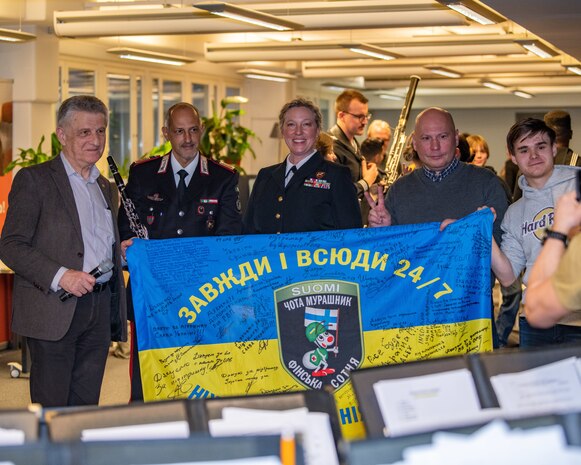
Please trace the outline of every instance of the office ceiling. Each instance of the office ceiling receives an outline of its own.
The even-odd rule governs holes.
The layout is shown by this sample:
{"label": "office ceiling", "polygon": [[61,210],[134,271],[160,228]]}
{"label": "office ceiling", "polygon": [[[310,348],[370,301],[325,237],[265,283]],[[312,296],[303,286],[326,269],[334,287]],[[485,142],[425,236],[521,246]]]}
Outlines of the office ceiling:
{"label": "office ceiling", "polygon": [[[300,29],[284,32],[272,31],[216,16],[194,6],[200,2],[138,0],[139,8],[126,9],[129,1],[119,1],[113,10],[96,10],[97,1],[45,0],[47,11],[46,19],[37,23],[50,25],[59,37],[96,41],[105,47],[124,46],[190,56],[199,62],[220,63],[234,69],[249,68],[288,73],[314,82],[364,88],[368,91],[403,97],[411,74],[423,78],[417,94],[432,95],[498,95],[518,89],[534,95],[574,93],[581,91],[581,77],[566,69],[565,65],[578,64],[581,60],[581,34],[577,33],[581,18],[581,2],[566,0],[486,0],[476,1],[508,19],[497,24],[482,26],[434,0],[243,1],[231,0],[231,4],[267,13],[303,25]],[[353,44],[366,44],[395,55],[395,59],[387,60],[365,57],[349,50]],[[537,39],[556,55],[549,58],[540,58],[523,49],[517,41]],[[460,74],[459,78],[444,77],[430,72],[433,67],[444,67]],[[0,27],[7,27],[15,21],[0,6]],[[486,80],[503,85],[506,89],[492,90],[481,85]],[[165,2],[166,7],[157,11],[144,8]],[[52,9],[63,11],[56,14],[53,22]]]}

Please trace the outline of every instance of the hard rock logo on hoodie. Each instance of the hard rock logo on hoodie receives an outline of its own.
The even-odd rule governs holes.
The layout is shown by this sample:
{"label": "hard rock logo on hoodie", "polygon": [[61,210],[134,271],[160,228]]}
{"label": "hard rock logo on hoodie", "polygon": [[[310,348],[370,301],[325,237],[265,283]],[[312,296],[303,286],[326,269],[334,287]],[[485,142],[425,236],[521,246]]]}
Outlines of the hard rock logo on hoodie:
{"label": "hard rock logo on hoodie", "polygon": [[543,234],[545,229],[553,224],[554,211],[554,207],[546,207],[539,212],[534,216],[532,221],[525,221],[522,225],[522,236],[525,236],[529,234],[534,234],[537,239],[542,240]]}

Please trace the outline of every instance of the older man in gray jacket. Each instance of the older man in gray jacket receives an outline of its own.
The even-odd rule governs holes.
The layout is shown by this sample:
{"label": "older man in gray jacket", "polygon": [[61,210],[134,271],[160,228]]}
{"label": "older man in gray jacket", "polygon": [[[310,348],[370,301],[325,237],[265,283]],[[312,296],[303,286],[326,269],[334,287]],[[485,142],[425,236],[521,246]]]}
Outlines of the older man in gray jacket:
{"label": "older man in gray jacket", "polygon": [[15,176],[9,198],[9,207],[0,242],[0,257],[15,273],[12,330],[27,338],[32,361],[30,377],[31,401],[47,407],[98,404],[110,340],[126,340],[126,319],[125,292],[121,269],[119,235],[116,224],[117,206],[111,185],[99,172],[95,165],[102,155],[105,145],[108,110],[100,100],[91,96],[77,96],[66,100],[59,109],[56,133],[62,145],[62,153],[48,162],[20,170]]}

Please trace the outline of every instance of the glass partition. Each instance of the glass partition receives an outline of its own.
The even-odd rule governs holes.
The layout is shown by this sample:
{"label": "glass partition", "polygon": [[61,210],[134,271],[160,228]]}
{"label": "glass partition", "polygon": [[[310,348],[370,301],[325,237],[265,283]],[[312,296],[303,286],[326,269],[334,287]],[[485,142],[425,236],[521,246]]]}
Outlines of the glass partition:
{"label": "glass partition", "polygon": [[79,95],[95,95],[95,71],[91,70],[69,68],[68,77],[68,97]]}
{"label": "glass partition", "polygon": [[111,154],[119,166],[128,165],[131,160],[131,141],[130,118],[130,76],[126,75],[112,74],[107,74],[108,104],[110,117],[109,118],[109,154]]}
{"label": "glass partition", "polygon": [[153,145],[156,146],[160,145],[161,132],[160,115],[159,117],[160,105],[159,103],[160,99],[160,86],[159,84],[160,80],[155,77],[152,81],[152,102],[153,136]]}
{"label": "glass partition", "polygon": [[201,116],[208,116],[209,102],[209,86],[206,84],[202,84],[192,83],[192,103],[199,111]]}

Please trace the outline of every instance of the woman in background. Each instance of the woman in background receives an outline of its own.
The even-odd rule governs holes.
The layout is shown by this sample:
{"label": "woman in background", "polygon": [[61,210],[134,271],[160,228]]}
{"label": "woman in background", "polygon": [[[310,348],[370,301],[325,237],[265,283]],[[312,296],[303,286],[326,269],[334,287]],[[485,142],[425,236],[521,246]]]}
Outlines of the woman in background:
{"label": "woman in background", "polygon": [[486,164],[489,158],[490,154],[489,148],[487,142],[482,136],[478,135],[470,135],[466,138],[470,147],[470,151],[473,156],[471,163],[477,166],[484,167],[489,169],[496,173],[496,172],[492,166],[487,166]]}

